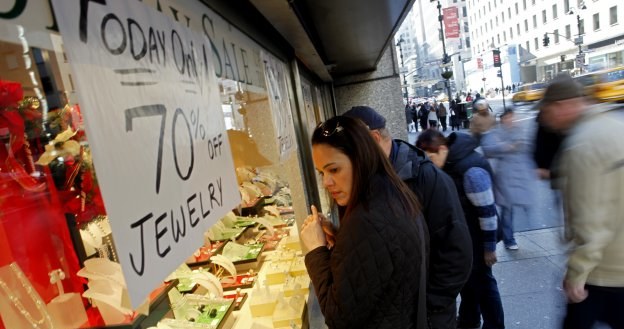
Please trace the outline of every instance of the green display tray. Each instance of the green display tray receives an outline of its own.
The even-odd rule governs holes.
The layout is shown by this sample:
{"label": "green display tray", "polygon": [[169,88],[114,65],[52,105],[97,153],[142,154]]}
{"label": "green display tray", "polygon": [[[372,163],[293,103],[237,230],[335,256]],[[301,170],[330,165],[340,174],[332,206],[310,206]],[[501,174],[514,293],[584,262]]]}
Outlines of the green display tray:
{"label": "green display tray", "polygon": [[[197,323],[203,323],[212,325],[221,328],[225,318],[232,312],[233,308],[233,304],[234,300],[227,300],[223,302],[212,302],[206,305],[204,311],[196,320]],[[210,313],[212,309],[216,309],[217,311],[214,317],[210,317]]]}
{"label": "green display tray", "polygon": [[181,278],[178,278],[179,282],[176,287],[180,293],[192,293],[197,287],[197,283],[193,281],[190,277],[185,277]]}
{"label": "green display tray", "polygon": [[253,226],[257,223],[255,221],[251,220],[250,220],[246,217],[238,217],[236,222],[234,222],[234,228],[241,228],[246,227]]}
{"label": "green display tray", "polygon": [[[249,249],[248,253],[241,259],[235,260],[232,261],[234,265],[243,264],[245,263],[256,262],[264,248],[264,243],[256,243],[254,244],[250,244],[244,245],[250,248]],[[225,245],[224,248],[222,249],[225,249]],[[232,242],[227,242],[230,243]]]}
{"label": "green display tray", "polygon": [[237,227],[239,228],[234,228],[230,229],[233,231],[223,233],[219,236],[214,239],[216,241],[224,241],[231,240],[232,238],[236,239],[237,238],[244,232],[247,227]]}
{"label": "green display tray", "polygon": [[[228,318],[231,314],[235,307],[233,299],[222,298],[216,299],[209,298],[201,295],[194,295],[185,295],[186,301],[184,308],[190,307],[201,312],[197,317],[193,319],[190,323],[198,325],[203,324],[218,329],[224,328]],[[189,323],[189,320],[178,320],[171,318],[175,313],[173,310],[172,312],[168,313],[168,318],[162,320],[163,323],[172,327],[178,327],[174,324],[181,323]],[[212,314],[215,316],[210,316],[212,309],[216,311]]]}

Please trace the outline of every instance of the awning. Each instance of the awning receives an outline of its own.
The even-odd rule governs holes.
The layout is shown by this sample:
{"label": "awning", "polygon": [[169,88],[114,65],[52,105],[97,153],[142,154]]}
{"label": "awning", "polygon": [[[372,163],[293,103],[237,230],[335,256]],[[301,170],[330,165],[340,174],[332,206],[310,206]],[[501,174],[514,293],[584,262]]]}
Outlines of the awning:
{"label": "awning", "polygon": [[[413,0],[291,0],[249,0],[294,48],[297,56],[313,71],[329,70],[332,77],[347,75],[375,70],[378,63],[386,48],[394,42],[393,37],[415,1]],[[320,76],[326,80],[326,73],[321,72]]]}

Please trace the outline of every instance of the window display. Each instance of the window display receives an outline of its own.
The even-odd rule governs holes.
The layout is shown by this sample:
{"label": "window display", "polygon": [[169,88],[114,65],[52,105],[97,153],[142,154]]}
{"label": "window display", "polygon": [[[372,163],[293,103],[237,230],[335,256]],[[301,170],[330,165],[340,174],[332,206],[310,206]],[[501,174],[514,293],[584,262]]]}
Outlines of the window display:
{"label": "window display", "polygon": [[[113,68],[114,84],[95,56],[83,56],[95,50],[91,46],[81,55],[71,35],[42,27],[22,26],[0,18],[0,145],[0,283],[1,328],[46,328],[99,327],[123,323],[136,325],[150,316],[148,309],[160,302],[172,302],[169,291],[213,295],[197,304],[191,316],[168,313],[161,321],[171,327],[186,326],[191,318],[205,327],[245,327],[254,320],[269,327],[277,324],[300,325],[309,280],[302,264],[295,218],[307,215],[307,191],[304,187],[293,122],[293,90],[287,61],[266,50],[200,2],[146,1],[135,5],[154,8],[152,15],[173,18],[188,17],[186,24],[174,25],[162,18],[149,21],[155,32],[170,28],[179,32],[182,43],[187,29],[203,36],[214,65],[213,78],[206,87],[216,94],[219,115],[209,115],[192,106],[171,107],[160,123],[158,108],[126,111],[118,121],[116,110],[138,108],[146,97],[140,92],[118,92],[136,87],[142,77],[150,76],[149,67]],[[189,238],[194,220],[211,211],[218,220],[193,239],[194,248],[174,260],[186,266],[164,281],[150,271],[164,267],[160,258],[149,259],[141,248],[143,238],[155,238],[152,248],[160,254],[183,238]],[[136,38],[143,22],[136,17],[135,23],[108,15],[106,37],[86,30],[91,42],[100,41],[121,51],[121,31]],[[145,265],[145,277],[138,284],[152,290],[148,300],[132,308],[130,297],[136,285],[122,274],[129,255],[134,255],[134,271]],[[136,211],[142,202],[154,210],[153,225],[148,226],[112,210],[106,191],[114,191],[118,210]],[[253,320],[249,302],[268,297],[278,314],[268,313]],[[191,60],[147,47],[142,59],[163,65],[164,61]],[[158,96],[186,98],[192,104],[211,104],[206,96],[170,89]],[[61,22],[39,3],[29,4],[23,15],[36,13],[40,22]],[[201,185],[205,195],[189,194],[175,186],[167,175],[179,177],[179,181]],[[209,154],[226,154],[220,147],[229,147],[232,161],[227,167],[215,166]],[[93,21],[112,7],[92,3],[87,13]],[[126,43],[126,56],[139,55],[140,43]],[[230,169],[234,184],[220,186],[228,181],[212,179]],[[143,138],[161,126],[162,151],[155,147],[160,138]],[[119,235],[119,226],[134,224],[131,235]],[[185,199],[161,212],[157,209],[178,198]],[[211,304],[221,297],[227,311]],[[217,126],[227,128],[220,137],[212,133]],[[74,308],[71,319],[59,309]],[[112,56],[114,65],[121,65],[120,54]],[[161,151],[162,166],[153,166]],[[151,42],[149,28],[145,29],[146,42]],[[190,85],[193,76],[178,83]],[[70,15],[59,8],[57,17]],[[142,192],[145,187],[161,198]],[[120,108],[120,101],[134,104]],[[234,198],[225,189],[234,190]]]}
{"label": "window display", "polygon": [[2,296],[2,304],[9,303],[12,305],[2,305],[0,313],[6,326],[10,328],[25,328],[29,327],[36,328],[53,328],[53,323],[44,303],[39,295],[33,288],[30,282],[16,263],[12,263],[0,269],[0,288]]}

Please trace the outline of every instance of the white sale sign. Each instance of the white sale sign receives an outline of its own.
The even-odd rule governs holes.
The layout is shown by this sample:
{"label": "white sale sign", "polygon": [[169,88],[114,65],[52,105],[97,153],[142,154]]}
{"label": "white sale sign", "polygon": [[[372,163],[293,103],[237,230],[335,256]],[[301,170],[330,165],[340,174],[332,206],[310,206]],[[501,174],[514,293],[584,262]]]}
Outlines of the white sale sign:
{"label": "white sale sign", "polygon": [[85,0],[81,1],[53,0],[54,10],[77,87],[95,167],[133,307],[137,307],[162,280],[175,269],[203,243],[203,233],[221,217],[240,203],[240,199],[213,66],[211,45],[208,39],[197,34],[138,1]]}

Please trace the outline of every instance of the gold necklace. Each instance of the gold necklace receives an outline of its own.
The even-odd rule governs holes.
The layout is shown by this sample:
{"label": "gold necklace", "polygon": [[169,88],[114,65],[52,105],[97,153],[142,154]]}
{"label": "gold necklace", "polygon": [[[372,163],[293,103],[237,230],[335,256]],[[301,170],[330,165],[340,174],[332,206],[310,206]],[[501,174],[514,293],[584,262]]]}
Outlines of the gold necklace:
{"label": "gold necklace", "polygon": [[94,243],[93,247],[98,248],[99,245],[100,247],[102,243],[101,239],[101,235],[99,240],[98,241],[98,236],[96,236],[92,230],[91,231],[90,224],[84,226],[83,231],[84,231],[93,239],[93,243]]}
{"label": "gold necklace", "polygon": [[102,223],[104,221],[108,221],[108,220],[107,216],[97,216],[93,221],[100,231],[101,231],[103,237],[104,236],[105,236],[112,232],[110,232],[106,229],[104,227]]}
{"label": "gold necklace", "polygon": [[112,236],[109,234],[103,238],[104,244],[104,246],[108,249],[110,258],[109,259],[113,261],[118,263],[119,262],[115,248],[114,244],[113,243]]}
{"label": "gold necklace", "polygon": [[[26,309],[20,300],[11,293],[11,290],[4,281],[0,280],[0,286],[9,299],[13,304],[32,326],[34,328],[52,328],[52,321],[41,299],[38,295],[33,294],[33,288],[20,269],[15,263],[11,263],[9,266],[14,273],[18,280],[26,291],[28,295],[34,302],[38,311],[39,311],[42,316],[40,320],[35,320],[32,316]],[[47,322],[49,326],[43,326]]]}

